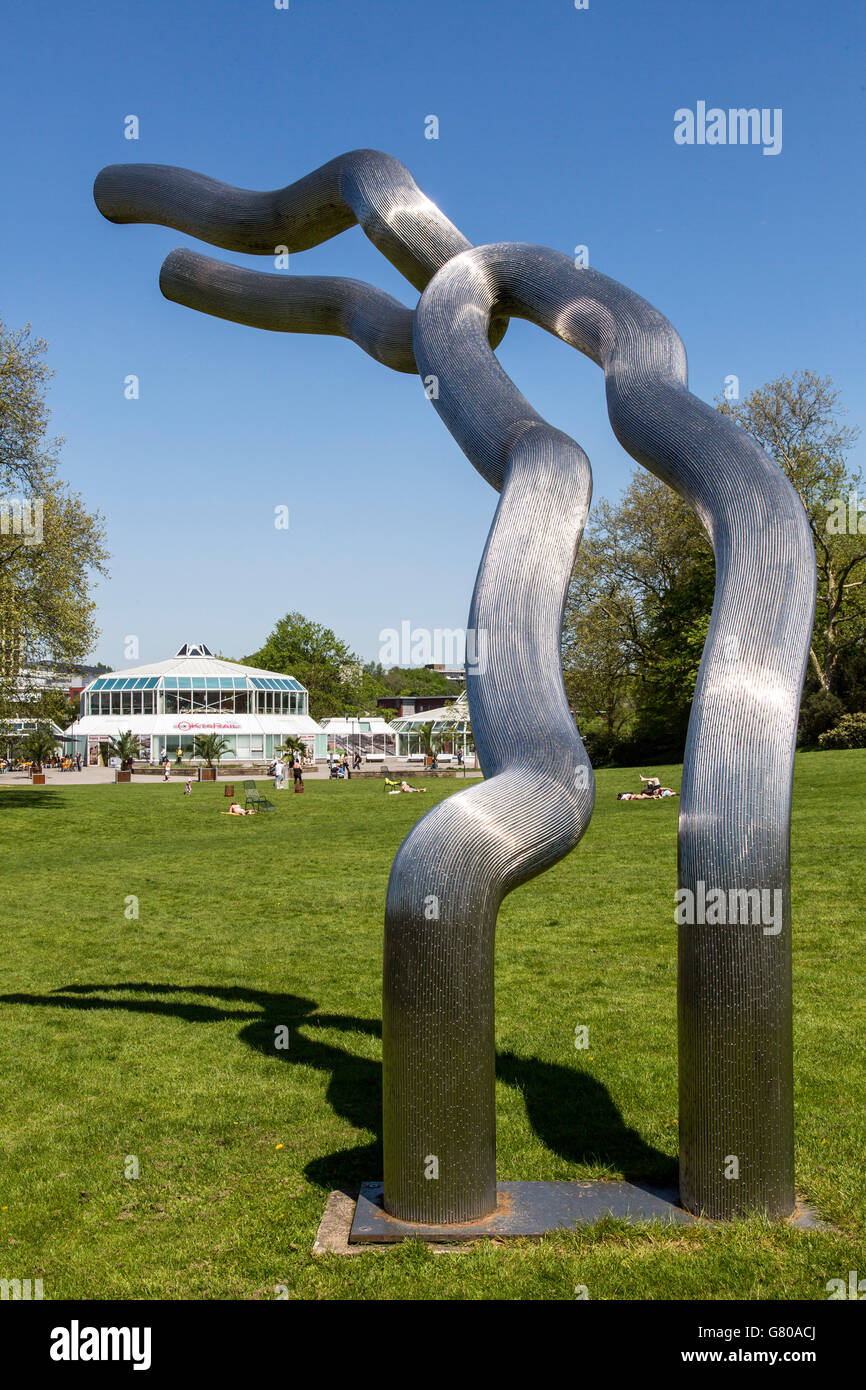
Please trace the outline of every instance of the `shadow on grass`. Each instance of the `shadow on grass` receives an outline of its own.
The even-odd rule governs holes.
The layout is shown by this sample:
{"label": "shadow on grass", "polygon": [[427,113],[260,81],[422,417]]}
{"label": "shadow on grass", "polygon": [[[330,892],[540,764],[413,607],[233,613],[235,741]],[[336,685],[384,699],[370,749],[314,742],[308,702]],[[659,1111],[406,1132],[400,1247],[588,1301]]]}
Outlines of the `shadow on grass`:
{"label": "shadow on grass", "polygon": [[18,787],[0,782],[0,813],[4,810],[39,809],[58,809],[64,805],[64,799],[57,794],[57,790],[49,787],[33,788],[22,786]]}
{"label": "shadow on grass", "polygon": [[[243,1022],[238,1037],[249,1047],[272,1060],[313,1068],[331,1074],[326,1097],[334,1112],[358,1129],[371,1131],[376,1137],[373,1142],[311,1160],[304,1170],[312,1181],[329,1190],[375,1178],[382,1170],[381,1119],[381,1063],[307,1035],[303,1030],[317,1029],[381,1037],[381,1021],[347,1015],[319,1013],[314,999],[231,986],[127,982],[101,985],[68,985],[49,995],[0,994],[0,1004],[37,1006],[84,1011],[118,1011],[177,1018],[189,1023]],[[605,1085],[583,1072],[509,1052],[497,1055],[497,1079],[522,1092],[531,1128],[548,1149],[574,1164],[602,1164],[620,1172],[628,1182],[676,1183],[676,1161],[643,1140],[638,1132],[626,1126]],[[283,1024],[289,1028],[289,1046],[283,1050],[275,1047],[275,1029]],[[118,992],[168,996],[163,999],[119,999],[110,997]],[[179,995],[203,995],[234,1008],[180,999]]]}

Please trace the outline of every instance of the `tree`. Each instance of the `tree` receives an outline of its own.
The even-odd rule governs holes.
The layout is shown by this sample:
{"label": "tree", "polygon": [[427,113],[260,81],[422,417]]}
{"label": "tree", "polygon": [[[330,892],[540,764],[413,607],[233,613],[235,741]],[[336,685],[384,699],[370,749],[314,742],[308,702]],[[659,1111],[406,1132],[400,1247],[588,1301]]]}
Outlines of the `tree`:
{"label": "tree", "polygon": [[847,454],[860,433],[841,424],[839,416],[843,413],[832,379],[804,370],[793,377],[781,377],[754,390],[741,402],[718,402],[718,409],[752,435],[790,478],[805,505],[815,545],[818,575],[816,618],[809,659],[810,673],[817,688],[846,700],[863,699],[863,653],[866,616],[866,502],[858,497],[863,477],[847,465]]}
{"label": "tree", "polygon": [[20,760],[31,762],[33,772],[42,773],[44,763],[55,757],[57,750],[57,741],[47,728],[39,727],[25,733],[18,743],[17,752]]}
{"label": "tree", "polygon": [[[568,597],[563,635],[564,682],[592,756],[615,749],[631,760],[681,754],[712,605],[715,569],[710,543],[695,515],[678,496],[650,474],[636,473],[619,503],[601,502],[578,556]],[[747,430],[787,474],[803,499],[815,542],[818,568],[818,602],[800,724],[801,742],[814,744],[849,710],[863,709],[866,696],[866,504],[856,496],[862,477],[848,467],[846,454],[857,435],[840,424],[838,396],[830,380],[806,371],[760,386],[742,402],[718,402],[719,411]]]}
{"label": "tree", "polygon": [[39,660],[56,665],[74,664],[85,658],[98,636],[94,621],[95,605],[89,593],[93,573],[105,573],[106,556],[101,516],[88,512],[80,496],[68,489],[58,476],[58,452],[62,441],[47,439],[49,414],[44,395],[51,375],[45,363],[46,343],[31,336],[29,327],[11,331],[0,322],[0,494],[4,494],[0,516],[0,706],[7,710],[21,697],[21,671]]}
{"label": "tree", "polygon": [[130,730],[120,733],[109,741],[110,755],[118,757],[123,768],[140,755],[140,738]]}
{"label": "tree", "polygon": [[306,756],[308,751],[307,745],[304,740],[296,736],[289,736],[284,739],[282,744],[278,750],[279,753],[291,757],[296,753],[302,758]]}
{"label": "tree", "polygon": [[[713,596],[714,564],[710,542],[697,518],[676,493],[648,472],[636,472],[618,504],[603,500],[580,549],[567,599],[563,631],[563,666],[566,691],[574,705],[577,721],[593,752],[606,756],[626,731],[633,740],[636,756],[678,756],[683,746]],[[603,740],[591,736],[598,731],[598,719],[603,719]]]}
{"label": "tree", "polygon": [[224,736],[216,734],[204,734],[194,736],[194,755],[204,760],[208,768],[212,769],[230,749],[230,745]]}
{"label": "tree", "polygon": [[19,715],[24,718],[35,719],[41,722],[53,722],[63,729],[79,717],[80,711],[78,702],[69,699],[67,692],[57,689],[43,689],[29,695],[26,694],[20,702]]}
{"label": "tree", "polygon": [[339,713],[360,714],[375,702],[375,695],[380,692],[358,658],[332,630],[310,620],[297,611],[279,620],[261,649],[245,659],[245,663],[265,669],[292,675],[308,689],[310,697],[310,714],[317,720]]}
{"label": "tree", "polygon": [[425,752],[428,757],[434,757],[433,736],[433,730],[434,726],[432,722],[428,722],[414,726],[414,730],[419,736]]}
{"label": "tree", "polygon": [[440,695],[453,699],[455,692],[455,682],[449,679],[441,672],[424,667],[402,668],[395,666],[386,671],[380,663],[369,663],[364,669],[382,688],[378,693],[387,694]]}

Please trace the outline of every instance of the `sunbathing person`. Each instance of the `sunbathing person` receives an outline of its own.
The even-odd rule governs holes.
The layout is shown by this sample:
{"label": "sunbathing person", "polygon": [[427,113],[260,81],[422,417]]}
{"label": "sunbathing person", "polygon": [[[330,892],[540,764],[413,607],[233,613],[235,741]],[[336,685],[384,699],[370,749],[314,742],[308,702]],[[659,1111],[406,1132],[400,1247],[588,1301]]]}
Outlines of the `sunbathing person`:
{"label": "sunbathing person", "polygon": [[634,793],[627,792],[618,794],[617,799],[622,801],[645,800],[656,800],[679,795],[674,790],[668,787],[663,787],[659,784],[651,790]]}
{"label": "sunbathing person", "polygon": [[239,815],[255,815],[255,808],[245,809],[238,804],[240,803],[233,803],[228,811],[221,811],[220,814]]}
{"label": "sunbathing person", "polygon": [[405,780],[401,781],[399,789],[389,792],[389,795],[397,795],[405,793],[421,793],[426,791],[426,788],[412,788]]}

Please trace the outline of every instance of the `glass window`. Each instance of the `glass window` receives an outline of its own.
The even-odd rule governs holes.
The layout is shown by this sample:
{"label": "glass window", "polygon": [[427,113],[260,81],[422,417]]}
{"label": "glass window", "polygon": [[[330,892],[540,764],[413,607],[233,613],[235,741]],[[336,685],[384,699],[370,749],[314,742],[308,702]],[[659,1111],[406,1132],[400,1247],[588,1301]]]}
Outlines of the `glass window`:
{"label": "glass window", "polygon": [[132,705],[132,714],[142,714],[142,693],[137,691],[131,695]]}
{"label": "glass window", "polygon": [[113,691],[110,696],[111,704],[111,714],[113,715],[121,713],[120,704],[121,696],[119,692]]}
{"label": "glass window", "polygon": [[131,692],[124,691],[121,695],[121,714],[131,714],[132,710],[131,702],[132,698]]}

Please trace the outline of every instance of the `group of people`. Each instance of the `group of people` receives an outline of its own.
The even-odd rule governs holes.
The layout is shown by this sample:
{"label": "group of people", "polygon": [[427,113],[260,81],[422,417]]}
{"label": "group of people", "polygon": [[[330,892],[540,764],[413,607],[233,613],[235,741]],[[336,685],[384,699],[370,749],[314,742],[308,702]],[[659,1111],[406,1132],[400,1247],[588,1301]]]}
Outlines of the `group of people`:
{"label": "group of people", "polygon": [[[288,771],[288,764],[278,755],[269,768],[269,775],[273,777],[275,791],[287,787]],[[303,792],[303,773],[302,766],[299,756],[295,753],[292,760],[291,771],[293,776],[295,792]]]}
{"label": "group of people", "polygon": [[619,793],[617,799],[622,801],[645,800],[651,799],[658,800],[678,795],[674,790],[661,784],[659,778],[653,776],[645,777],[639,773],[640,780],[646,784],[646,789],[636,793],[629,792]]}
{"label": "group of people", "polygon": [[357,771],[361,766],[361,754],[356,750],[351,763],[347,752],[341,757],[330,752],[328,756],[329,777],[337,779],[350,779],[353,770]]}

